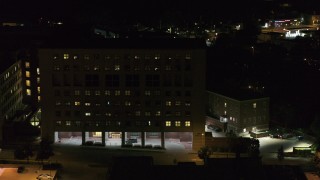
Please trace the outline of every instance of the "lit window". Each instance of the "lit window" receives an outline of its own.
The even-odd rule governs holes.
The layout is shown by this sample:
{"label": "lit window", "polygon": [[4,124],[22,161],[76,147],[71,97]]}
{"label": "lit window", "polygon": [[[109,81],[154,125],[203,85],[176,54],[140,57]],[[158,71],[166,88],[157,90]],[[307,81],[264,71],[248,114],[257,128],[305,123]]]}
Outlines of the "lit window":
{"label": "lit window", "polygon": [[80,102],[78,101],[76,101],[74,102],[75,106],[80,106]]}
{"label": "lit window", "polygon": [[180,127],[181,126],[181,122],[179,121],[175,121],[175,125],[176,127]]}
{"label": "lit window", "polygon": [[64,54],[63,57],[65,59],[69,59],[69,54]]}
{"label": "lit window", "polygon": [[126,96],[130,96],[131,95],[131,91],[130,90],[126,90],[125,93]]}
{"label": "lit window", "polygon": [[66,121],[66,126],[70,126],[71,125],[71,121]]}
{"label": "lit window", "polygon": [[171,101],[166,101],[166,106],[171,106]]}
{"label": "lit window", "polygon": [[161,111],[156,111],[155,116],[160,116],[161,115]]}
{"label": "lit window", "polygon": [[29,79],[30,75],[30,71],[26,71],[26,77],[28,77]]}
{"label": "lit window", "polygon": [[257,106],[257,104],[255,103],[253,103],[253,108],[256,108]]}
{"label": "lit window", "polygon": [[120,96],[121,92],[120,94],[120,90],[116,90],[115,92],[115,96]]}
{"label": "lit window", "polygon": [[84,55],[84,59],[87,60],[91,59],[90,58],[89,55]]}
{"label": "lit window", "polygon": [[40,81],[40,78],[38,76],[37,78],[37,82],[39,85]]}
{"label": "lit window", "polygon": [[38,118],[33,118],[30,120],[30,124],[33,126],[38,126],[40,123]]}
{"label": "lit window", "polygon": [[40,94],[40,86],[38,86],[37,89],[38,94]]}
{"label": "lit window", "polygon": [[91,94],[92,93],[88,90],[86,90],[85,93],[85,95],[90,96]]}
{"label": "lit window", "polygon": [[86,116],[91,116],[91,113],[90,112],[86,112],[85,115]]}
{"label": "lit window", "polygon": [[111,117],[113,115],[109,112],[108,111],[105,115],[108,117]]}
{"label": "lit window", "polygon": [[175,104],[176,106],[180,106],[181,104],[181,102],[180,101],[176,101]]}
{"label": "lit window", "polygon": [[191,122],[189,121],[185,121],[185,125],[186,127],[190,127],[191,126]]}
{"label": "lit window", "polygon": [[154,58],[154,59],[158,60],[156,59],[160,59],[160,54],[156,54]]}
{"label": "lit window", "polygon": [[191,59],[191,55],[190,54],[186,54],[185,59]]}
{"label": "lit window", "polygon": [[75,60],[79,59],[78,55],[74,55],[73,58]]}
{"label": "lit window", "polygon": [[111,95],[111,91],[110,90],[106,90],[105,93],[106,96],[110,96]]}
{"label": "lit window", "polygon": [[39,96],[37,97],[38,101],[39,103],[41,99],[41,96]]}
{"label": "lit window", "polygon": [[145,95],[148,96],[152,95],[151,94],[151,93],[148,89],[146,92],[145,90]]}
{"label": "lit window", "polygon": [[141,114],[141,112],[139,111],[135,111],[135,116],[140,116]]}
{"label": "lit window", "polygon": [[102,132],[93,132],[93,137],[102,137]]}
{"label": "lit window", "polygon": [[225,107],[227,107],[227,103],[225,101],[224,106]]}
{"label": "lit window", "polygon": [[25,62],[25,66],[26,68],[30,68],[30,62]]}
{"label": "lit window", "polygon": [[145,116],[150,116],[151,114],[148,110],[146,113],[145,111]]}
{"label": "lit window", "polygon": [[131,102],[129,101],[125,101],[125,106],[131,106]]}
{"label": "lit window", "polygon": [[37,70],[37,75],[40,75],[40,69],[39,68],[35,69]]}
{"label": "lit window", "polygon": [[165,123],[167,124],[164,124],[168,127],[171,126],[171,121],[166,121]]}
{"label": "lit window", "polygon": [[26,80],[26,86],[28,86],[28,88],[31,84],[30,80]]}
{"label": "lit window", "polygon": [[29,96],[31,96],[31,89],[26,89],[26,94]]}
{"label": "lit window", "polygon": [[100,95],[100,91],[98,90],[96,90],[95,93],[95,95],[99,96]]}
{"label": "lit window", "polygon": [[91,103],[90,102],[86,102],[85,105],[86,106],[91,106]]}
{"label": "lit window", "polygon": [[114,68],[115,71],[119,71],[120,69],[120,65],[115,65]]}
{"label": "lit window", "polygon": [[74,93],[75,96],[79,96],[80,94],[80,90],[75,90]]}

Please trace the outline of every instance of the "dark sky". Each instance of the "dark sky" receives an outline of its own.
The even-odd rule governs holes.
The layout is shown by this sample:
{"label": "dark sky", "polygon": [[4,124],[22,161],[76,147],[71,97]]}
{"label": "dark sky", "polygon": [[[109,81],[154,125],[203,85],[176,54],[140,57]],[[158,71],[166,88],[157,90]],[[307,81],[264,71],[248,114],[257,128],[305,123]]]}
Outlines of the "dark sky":
{"label": "dark sky", "polygon": [[[204,17],[225,18],[223,17],[232,18],[246,17],[248,14],[256,13],[260,13],[268,10],[273,3],[277,1],[285,1],[283,0],[276,0],[267,2],[263,0],[245,0],[239,1],[229,0],[223,0],[219,1],[213,0],[197,0],[195,1],[185,0],[116,0],[112,1],[108,0],[57,0],[53,1],[46,0],[42,1],[38,0],[0,0],[0,18],[5,17],[23,17],[21,18],[46,16],[53,17],[64,17],[74,19],[88,18],[92,17],[96,19],[117,20],[135,18],[149,20],[163,18],[176,18],[185,19],[202,16]],[[296,8],[303,9],[302,7],[309,7],[309,9],[320,9],[320,0],[290,0],[290,2],[295,2]]]}

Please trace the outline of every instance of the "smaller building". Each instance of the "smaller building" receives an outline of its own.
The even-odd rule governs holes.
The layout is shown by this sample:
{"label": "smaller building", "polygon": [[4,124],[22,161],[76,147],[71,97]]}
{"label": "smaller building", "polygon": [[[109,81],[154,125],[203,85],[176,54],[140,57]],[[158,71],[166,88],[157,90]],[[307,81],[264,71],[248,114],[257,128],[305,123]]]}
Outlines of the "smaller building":
{"label": "smaller building", "polygon": [[232,131],[236,133],[243,133],[253,131],[253,132],[263,130],[269,129],[269,98],[257,93],[239,92],[235,93],[235,92],[225,95],[215,92],[207,91],[207,114],[206,125],[213,124],[222,128],[224,132],[228,132]]}

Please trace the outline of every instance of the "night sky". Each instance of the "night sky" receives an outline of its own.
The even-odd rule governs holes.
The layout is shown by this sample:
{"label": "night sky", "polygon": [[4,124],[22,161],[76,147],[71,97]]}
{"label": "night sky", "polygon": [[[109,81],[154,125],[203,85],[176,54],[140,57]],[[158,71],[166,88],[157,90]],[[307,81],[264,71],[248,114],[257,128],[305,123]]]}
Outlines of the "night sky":
{"label": "night sky", "polygon": [[[74,1],[68,0],[45,1],[33,0],[29,1],[15,0],[0,0],[0,18],[11,18],[15,17],[24,18],[36,18],[45,16],[53,18],[61,18],[79,21],[94,19],[94,20],[107,21],[128,21],[132,20],[149,21],[158,21],[161,19],[167,19],[174,18],[182,20],[190,20],[202,18],[227,19],[247,18],[249,16],[259,16],[264,13],[268,14],[270,11],[269,9],[277,2],[282,0],[267,1],[261,0],[225,1],[216,1],[198,0],[193,2],[188,0],[137,0],[133,1],[125,0],[110,1],[104,0],[80,0]],[[320,0],[308,0],[307,2],[302,0],[292,0],[289,2],[294,2],[296,9],[304,10],[305,8],[309,12],[319,12],[320,8]]]}

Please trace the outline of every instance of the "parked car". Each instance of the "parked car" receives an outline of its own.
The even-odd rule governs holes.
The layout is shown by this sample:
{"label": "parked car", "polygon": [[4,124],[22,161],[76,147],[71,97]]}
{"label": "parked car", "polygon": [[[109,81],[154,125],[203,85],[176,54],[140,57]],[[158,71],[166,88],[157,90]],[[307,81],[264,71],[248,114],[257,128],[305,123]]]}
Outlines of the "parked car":
{"label": "parked car", "polygon": [[269,134],[270,138],[280,138],[280,135],[278,134]]}
{"label": "parked car", "polygon": [[52,180],[53,178],[51,175],[47,174],[41,174],[35,179],[42,180]]}

